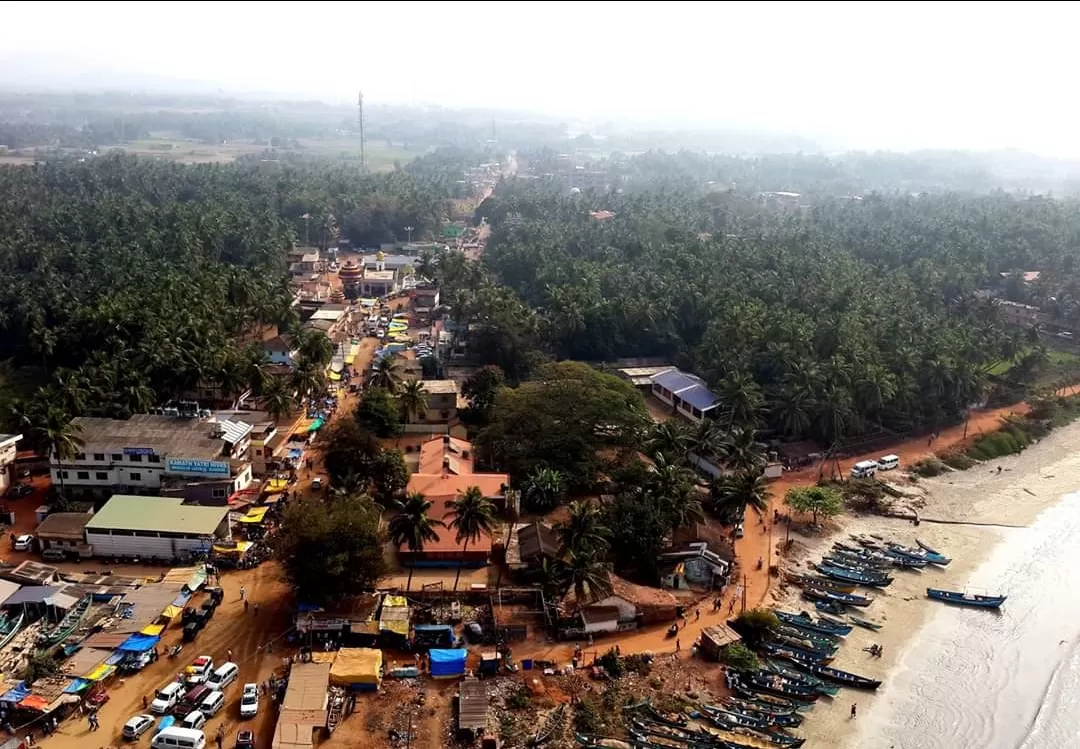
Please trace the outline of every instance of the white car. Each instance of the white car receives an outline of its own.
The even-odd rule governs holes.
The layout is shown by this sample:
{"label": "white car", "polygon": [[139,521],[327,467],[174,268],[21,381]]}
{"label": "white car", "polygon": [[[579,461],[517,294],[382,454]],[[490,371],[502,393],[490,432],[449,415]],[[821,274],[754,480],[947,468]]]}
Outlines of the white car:
{"label": "white car", "polygon": [[256,716],[258,711],[259,701],[258,686],[254,683],[248,683],[244,685],[240,705],[240,714],[242,718],[247,718]]}
{"label": "white car", "polygon": [[141,714],[133,717],[124,725],[122,733],[124,738],[128,740],[136,740],[144,733],[148,731],[154,725],[155,721],[153,715]]}
{"label": "white car", "polygon": [[200,710],[193,710],[184,717],[180,724],[182,728],[193,730],[201,729],[206,724],[207,718]]}
{"label": "white car", "polygon": [[17,537],[14,542],[13,547],[15,551],[29,551],[33,540],[33,536],[24,534]]}

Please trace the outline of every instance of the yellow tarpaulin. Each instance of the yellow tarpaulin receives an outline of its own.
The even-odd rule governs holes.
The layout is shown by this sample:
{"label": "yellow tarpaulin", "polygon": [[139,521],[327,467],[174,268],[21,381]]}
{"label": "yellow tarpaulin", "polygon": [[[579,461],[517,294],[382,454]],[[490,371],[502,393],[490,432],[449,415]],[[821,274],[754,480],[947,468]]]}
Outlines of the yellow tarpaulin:
{"label": "yellow tarpaulin", "polygon": [[157,636],[161,634],[165,628],[164,625],[152,624],[140,630],[140,634],[152,636]]}
{"label": "yellow tarpaulin", "polygon": [[335,382],[341,380],[341,373],[337,372],[331,371],[328,376],[329,380]]}
{"label": "yellow tarpaulin", "polygon": [[288,480],[284,479],[272,479],[267,481],[265,487],[267,493],[280,493],[286,491],[288,487]]}
{"label": "yellow tarpaulin", "polygon": [[170,605],[162,612],[162,617],[170,620],[174,618],[179,615],[182,611],[182,607]]}
{"label": "yellow tarpaulin", "polygon": [[238,520],[243,523],[262,523],[269,509],[268,507],[255,507],[250,509],[246,515]]}
{"label": "yellow tarpaulin", "polygon": [[336,686],[349,687],[355,685],[378,685],[381,679],[382,654],[381,650],[366,648],[343,648],[338,651],[330,672],[330,683]]}
{"label": "yellow tarpaulin", "polygon": [[310,654],[311,662],[316,663],[333,663],[337,655],[337,651],[324,652],[314,651]]}
{"label": "yellow tarpaulin", "polygon": [[241,555],[249,549],[253,544],[253,542],[245,541],[238,541],[235,546],[223,546],[215,545],[213,548],[214,553],[222,555]]}
{"label": "yellow tarpaulin", "polygon": [[83,678],[92,681],[99,681],[104,679],[116,671],[115,666],[100,664],[88,673]]}
{"label": "yellow tarpaulin", "polygon": [[345,364],[350,366],[354,364],[355,360],[355,354],[350,354],[345,357],[344,362]]}
{"label": "yellow tarpaulin", "polygon": [[384,597],[382,604],[384,607],[393,608],[406,608],[408,604],[407,598],[403,596],[391,596],[389,595]]}

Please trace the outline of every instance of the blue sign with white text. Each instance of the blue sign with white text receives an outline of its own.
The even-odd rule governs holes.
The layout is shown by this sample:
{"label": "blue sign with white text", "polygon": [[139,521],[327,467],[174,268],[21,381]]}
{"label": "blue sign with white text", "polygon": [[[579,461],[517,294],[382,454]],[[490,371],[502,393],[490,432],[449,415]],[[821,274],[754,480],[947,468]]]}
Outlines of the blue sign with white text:
{"label": "blue sign with white text", "polygon": [[229,476],[229,464],[225,462],[189,459],[169,458],[166,464],[166,472],[177,473],[197,474]]}

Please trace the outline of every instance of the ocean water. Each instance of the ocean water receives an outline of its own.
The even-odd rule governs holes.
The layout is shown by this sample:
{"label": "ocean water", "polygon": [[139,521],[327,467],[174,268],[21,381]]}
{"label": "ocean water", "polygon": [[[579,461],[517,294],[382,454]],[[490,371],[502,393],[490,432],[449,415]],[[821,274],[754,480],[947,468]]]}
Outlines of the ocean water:
{"label": "ocean water", "polygon": [[1003,530],[1003,538],[990,559],[971,575],[972,589],[1009,595],[999,613],[943,605],[903,653],[896,672],[885,684],[889,694],[860,720],[858,749],[1058,749],[1080,746],[1080,493],[1074,493],[1041,514],[1030,528]]}

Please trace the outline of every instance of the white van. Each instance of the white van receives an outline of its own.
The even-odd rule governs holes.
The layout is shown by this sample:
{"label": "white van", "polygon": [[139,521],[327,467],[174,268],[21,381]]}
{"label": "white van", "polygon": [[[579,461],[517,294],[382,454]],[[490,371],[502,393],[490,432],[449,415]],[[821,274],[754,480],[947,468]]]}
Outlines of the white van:
{"label": "white van", "polygon": [[220,691],[213,691],[205,697],[199,705],[198,710],[208,718],[213,716],[222,709],[225,703],[224,694]]}
{"label": "white van", "polygon": [[151,741],[151,749],[205,749],[206,745],[205,735],[202,730],[174,727],[169,727],[156,734]]}
{"label": "white van", "polygon": [[892,470],[898,468],[900,463],[900,457],[894,454],[889,454],[878,459],[877,464],[877,469],[883,471]]}
{"label": "white van", "polygon": [[167,684],[157,691],[154,698],[150,704],[150,712],[157,714],[164,714],[172,710],[185,694],[186,690],[183,684],[174,681]]}
{"label": "white van", "polygon": [[851,469],[851,476],[854,478],[869,478],[874,476],[878,468],[878,461],[868,460],[857,462]]}
{"label": "white van", "polygon": [[230,684],[237,680],[239,673],[239,667],[234,663],[230,662],[226,662],[213,673],[206,682],[207,686],[220,691]]}

